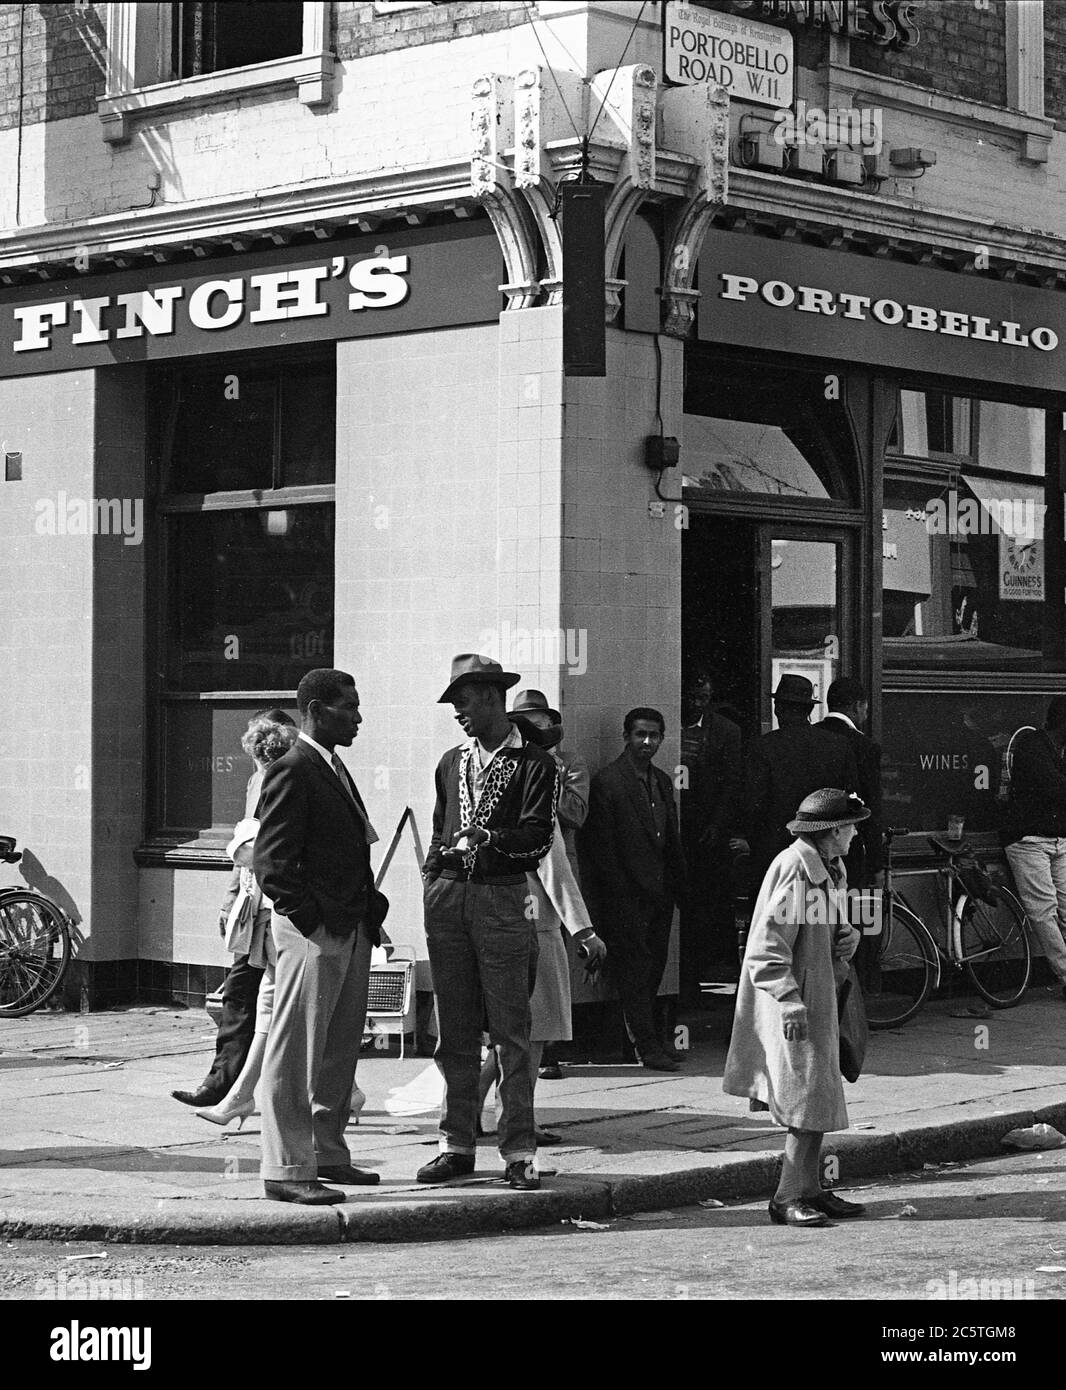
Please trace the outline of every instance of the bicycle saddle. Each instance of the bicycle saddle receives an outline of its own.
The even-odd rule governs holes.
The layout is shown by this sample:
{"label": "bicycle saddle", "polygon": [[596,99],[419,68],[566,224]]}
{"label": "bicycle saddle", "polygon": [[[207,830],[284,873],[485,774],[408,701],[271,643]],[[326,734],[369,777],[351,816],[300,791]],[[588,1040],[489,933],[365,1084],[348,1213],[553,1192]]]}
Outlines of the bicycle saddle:
{"label": "bicycle saddle", "polygon": [[15,849],[16,842],[14,837],[0,836],[0,861],[11,863],[17,863],[21,858],[21,852]]}
{"label": "bicycle saddle", "polygon": [[961,855],[974,853],[972,846],[969,842],[961,840],[952,841],[946,837],[934,836],[928,836],[928,843],[951,858],[959,857]]}

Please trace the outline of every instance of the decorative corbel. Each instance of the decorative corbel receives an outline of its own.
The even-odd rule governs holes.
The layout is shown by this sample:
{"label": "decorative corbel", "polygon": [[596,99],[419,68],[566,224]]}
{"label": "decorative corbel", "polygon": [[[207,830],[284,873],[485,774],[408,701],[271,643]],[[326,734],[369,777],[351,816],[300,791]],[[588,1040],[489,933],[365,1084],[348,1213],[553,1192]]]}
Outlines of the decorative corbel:
{"label": "decorative corbel", "polygon": [[514,185],[525,199],[539,232],[546,256],[546,273],[541,279],[541,286],[547,293],[547,304],[562,302],[562,249],[560,228],[555,216],[556,184],[547,169],[542,132],[543,96],[542,81],[543,68],[533,67],[522,70],[516,77],[514,90],[516,138],[514,165]]}
{"label": "decorative corbel", "polygon": [[656,172],[656,107],[657,79],[654,69],[644,63],[597,74],[592,81],[592,99],[595,110],[603,103],[603,117],[610,119],[625,145],[626,152],[618,179],[608,197],[605,212],[606,319],[613,321],[620,307],[620,292],[626,283],[618,275],[622,251],[632,219],[654,184]]}
{"label": "decorative corbel", "polygon": [[699,292],[692,287],[701,247],[717,209],[726,203],[728,194],[729,96],[724,88],[702,84],[672,89],[664,93],[661,108],[664,148],[692,155],[698,160],[695,191],[680,209],[668,229],[665,248],[663,297],[665,308],[664,333],[685,337],[693,325]]}
{"label": "decorative corbel", "polygon": [[512,144],[513,118],[511,104],[503,100],[504,78],[496,74],[485,74],[474,81],[472,92],[471,130],[472,134],[471,186],[474,197],[486,208],[503,252],[507,282],[500,288],[507,297],[506,310],[532,307],[538,295],[536,234],[527,204],[515,191],[510,171],[502,165],[501,152]]}

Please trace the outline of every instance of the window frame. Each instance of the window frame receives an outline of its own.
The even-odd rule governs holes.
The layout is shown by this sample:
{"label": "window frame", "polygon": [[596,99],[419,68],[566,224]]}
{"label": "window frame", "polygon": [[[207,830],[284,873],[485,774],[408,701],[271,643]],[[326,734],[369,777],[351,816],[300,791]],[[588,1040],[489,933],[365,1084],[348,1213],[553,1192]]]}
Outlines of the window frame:
{"label": "window frame", "polygon": [[[152,551],[149,567],[146,704],[147,747],[149,751],[145,805],[146,822],[141,846],[135,852],[135,861],[143,866],[232,867],[224,851],[230,835],[209,826],[187,827],[168,824],[167,811],[169,783],[165,755],[168,709],[181,705],[234,706],[253,704],[257,708],[273,705],[292,706],[295,702],[293,689],[179,690],[172,687],[167,674],[168,607],[170,596],[168,583],[173,537],[169,518],[223,511],[270,511],[310,505],[330,504],[336,520],[336,482],[200,493],[167,493],[167,461],[153,449],[154,439],[150,447],[150,489],[153,500]],[[281,350],[286,364],[299,359],[316,360],[324,357],[320,345],[309,345],[300,349]],[[208,365],[209,358],[197,357],[167,364],[159,370],[197,370]],[[280,356],[277,349],[240,354],[243,359],[266,364]]]}
{"label": "window frame", "polygon": [[105,95],[96,103],[104,140],[113,145],[127,142],[136,123],[164,118],[234,95],[275,90],[282,96],[294,90],[299,102],[310,107],[328,105],[332,99],[335,58],[329,47],[330,4],[325,0],[304,0],[301,53],[295,55],[187,78],[161,80],[161,74],[171,69],[173,3],[108,4],[106,20],[106,68]]}

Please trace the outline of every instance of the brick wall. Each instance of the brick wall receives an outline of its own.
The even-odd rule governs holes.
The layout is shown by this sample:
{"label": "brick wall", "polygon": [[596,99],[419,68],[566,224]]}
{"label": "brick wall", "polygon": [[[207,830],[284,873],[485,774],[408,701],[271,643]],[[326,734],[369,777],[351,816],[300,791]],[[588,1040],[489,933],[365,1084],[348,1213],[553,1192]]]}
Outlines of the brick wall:
{"label": "brick wall", "polygon": [[456,0],[452,3],[377,15],[372,0],[343,0],[332,6],[331,35],[334,50],[339,58],[351,58],[387,52],[391,50],[492,32],[528,22],[529,8],[519,0]]}
{"label": "brick wall", "polygon": [[0,8],[0,130],[18,125],[20,111],[24,126],[91,113],[104,88],[105,5],[39,4],[35,5],[3,4]]}
{"label": "brick wall", "polygon": [[972,0],[915,0],[915,16],[921,34],[918,44],[911,49],[883,48],[873,43],[851,40],[851,64],[866,71],[936,89],[940,92],[996,105],[1006,105],[1007,93],[1005,37],[1005,0],[992,0],[992,8],[978,11]]}

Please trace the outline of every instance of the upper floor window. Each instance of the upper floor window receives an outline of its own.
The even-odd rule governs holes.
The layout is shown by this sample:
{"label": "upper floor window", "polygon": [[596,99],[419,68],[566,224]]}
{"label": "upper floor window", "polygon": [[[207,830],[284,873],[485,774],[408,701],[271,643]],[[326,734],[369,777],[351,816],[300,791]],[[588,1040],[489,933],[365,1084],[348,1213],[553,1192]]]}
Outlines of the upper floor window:
{"label": "upper floor window", "polygon": [[296,55],[302,51],[303,3],[275,3],[271,0],[260,0],[256,3],[234,3],[180,3],[172,5],[171,61],[173,78],[186,78]]}
{"label": "upper floor window", "polygon": [[254,3],[148,3],[134,4],[111,3],[107,7],[107,60],[106,93],[97,104],[105,139],[114,145],[129,140],[133,123],[162,119],[221,97],[255,91],[294,92],[301,103],[314,107],[331,102],[334,56],[329,47],[329,0],[303,0],[303,4],[258,0]]}

